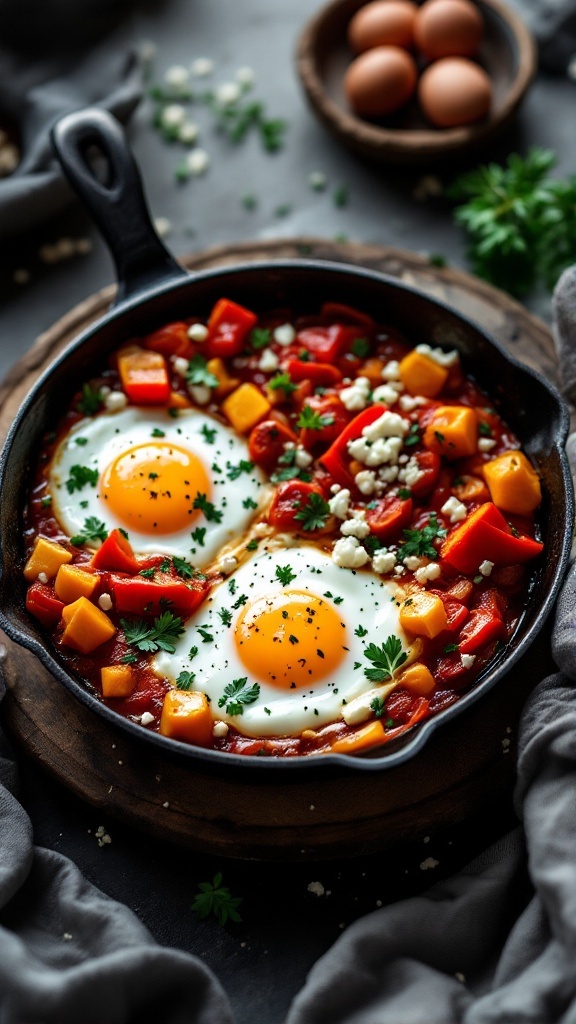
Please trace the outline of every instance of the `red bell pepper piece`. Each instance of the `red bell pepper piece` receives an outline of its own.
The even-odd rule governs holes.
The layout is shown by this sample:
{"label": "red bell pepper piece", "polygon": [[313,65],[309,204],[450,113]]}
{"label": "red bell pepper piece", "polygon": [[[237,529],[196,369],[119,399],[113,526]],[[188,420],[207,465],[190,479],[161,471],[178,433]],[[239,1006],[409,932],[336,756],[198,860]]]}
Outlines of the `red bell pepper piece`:
{"label": "red bell pepper piece", "polygon": [[447,624],[447,630],[454,631],[460,629],[469,616],[469,610],[464,604],[450,596],[447,592],[431,588],[429,592],[439,597],[443,602],[446,614]]}
{"label": "red bell pepper piece", "polygon": [[482,609],[476,609],[471,612],[468,620],[459,634],[458,646],[461,653],[471,654],[484,647],[491,642],[505,637],[506,631],[502,618]]}
{"label": "red bell pepper piece", "polygon": [[186,617],[192,614],[203,601],[211,586],[210,581],[200,578],[186,581],[158,572],[153,580],[140,577],[123,578],[114,578],[111,584],[116,610],[119,614],[156,615],[167,609]]}
{"label": "red bell pepper piece", "polygon": [[407,689],[403,687],[399,687],[391,693],[386,702],[385,707],[385,716],[405,725],[409,724],[411,725],[423,717],[423,713],[427,711],[429,706],[429,701],[425,698],[412,693]]}
{"label": "red bell pepper piece", "polygon": [[160,405],[167,404],[171,391],[169,374],[165,358],[160,353],[137,346],[131,346],[119,352],[118,359],[118,369],[123,390],[127,396],[135,405]]}
{"label": "red bell pepper piece", "polygon": [[437,684],[440,688],[445,688],[457,690],[463,685],[469,681],[471,669],[466,667],[462,662],[460,650],[443,655],[439,660],[434,671],[434,677]]}
{"label": "red bell pepper piece", "polygon": [[408,527],[412,521],[413,505],[411,497],[403,499],[396,494],[391,493],[378,500],[374,508],[368,507],[366,511],[366,521],[370,528],[371,533],[384,543],[390,542],[397,538],[403,529]]}
{"label": "red bell pepper piece", "polygon": [[360,437],[364,428],[381,416],[387,409],[386,405],[376,404],[366,408],[355,417],[340,434],[325,454],[320,459],[321,463],[331,476],[334,481],[346,487],[354,486],[354,479],[349,469],[350,460],[347,449],[348,442]]}
{"label": "red bell pepper piece", "polygon": [[251,431],[248,441],[249,458],[268,472],[272,472],[277,465],[280,458],[285,452],[285,445],[288,443],[297,444],[297,436],[288,426],[279,421],[272,419],[267,419],[257,424]]}
{"label": "red bell pepper piece", "polygon": [[344,349],[349,348],[352,343],[358,336],[358,329],[353,327],[341,324],[333,324],[329,326],[316,326],[304,328],[297,333],[296,342],[316,357],[319,362],[328,363],[333,363],[337,357]]}
{"label": "red bell pepper piece", "polygon": [[421,474],[411,487],[412,494],[416,497],[421,497],[433,490],[438,479],[441,463],[441,457],[435,452],[426,450],[416,452],[414,456],[417,462]]}
{"label": "red bell pepper piece", "polygon": [[303,360],[291,359],[282,364],[282,370],[288,373],[292,381],[297,382],[305,380],[310,380],[314,387],[319,386],[329,387],[338,383],[342,380],[343,376],[342,372],[336,367],[329,363],[319,362],[308,362]]}
{"label": "red bell pepper piece", "polygon": [[324,445],[329,444],[339,436],[350,420],[350,414],[346,409],[337,395],[323,395],[311,396],[304,402],[303,409],[309,407],[323,419],[324,425],[318,428],[304,427],[300,429],[299,438],[300,443],[307,449],[312,449],[320,443]]}
{"label": "red bell pepper piece", "polygon": [[[321,490],[315,484],[298,480],[290,480],[280,484],[274,495],[268,515],[269,523],[280,530],[291,531],[300,531],[304,529],[302,522],[295,517],[307,505],[312,494],[323,497]],[[313,532],[318,536],[322,531],[322,527]]]}
{"label": "red bell pepper piece", "polygon": [[525,535],[515,536],[503,516],[492,502],[487,502],[476,509],[460,524],[448,534],[441,548],[441,558],[460,572],[473,573],[483,560],[488,560],[497,565],[504,565],[527,561],[537,556],[543,550],[543,544]]}
{"label": "red bell pepper piece", "polygon": [[109,534],[100,547],[93,556],[90,564],[97,569],[124,572],[134,575],[140,570],[141,566],[135,556],[129,541],[119,528],[115,528]]}
{"label": "red bell pepper piece", "polygon": [[369,332],[375,329],[376,325],[375,321],[367,314],[347,305],[336,302],[325,302],[321,308],[321,316],[341,323],[355,325],[360,327],[365,331]]}
{"label": "red bell pepper piece", "polygon": [[26,596],[26,609],[46,627],[54,627],[60,620],[64,606],[64,603],[55,596],[53,589],[49,586],[36,581],[32,583],[28,589]]}
{"label": "red bell pepper piece", "polygon": [[173,356],[178,356],[189,358],[193,350],[193,345],[188,335],[188,325],[183,322],[175,322],[166,325],[146,336],[143,342],[145,348],[155,351],[166,357]]}
{"label": "red bell pepper piece", "polygon": [[208,337],[201,347],[203,354],[208,358],[220,357],[224,358],[236,355],[242,351],[246,337],[255,326],[258,318],[256,314],[242,306],[226,298],[222,298],[215,305],[210,315],[208,323]]}

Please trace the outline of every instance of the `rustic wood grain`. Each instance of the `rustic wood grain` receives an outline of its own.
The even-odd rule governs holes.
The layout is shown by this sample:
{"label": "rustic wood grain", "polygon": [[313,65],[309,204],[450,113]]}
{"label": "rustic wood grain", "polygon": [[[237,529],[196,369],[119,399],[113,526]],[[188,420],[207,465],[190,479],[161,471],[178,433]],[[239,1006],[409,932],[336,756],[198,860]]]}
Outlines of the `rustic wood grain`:
{"label": "rustic wood grain", "polygon": [[[265,859],[313,859],[358,855],[379,850],[479,812],[489,813],[494,802],[509,798],[514,780],[514,747],[519,714],[527,695],[539,679],[553,669],[545,634],[500,685],[454,722],[437,730],[422,752],[401,768],[371,772],[317,769],[311,772],[216,773],[205,766],[180,763],[132,738],[94,714],[65,689],[31,655],[5,638],[2,667],[7,689],[2,718],[10,733],[38,763],[86,801],[149,833],[187,847],[226,856]],[[308,256],[355,264],[383,271],[440,298],[481,323],[513,353],[557,383],[553,341],[547,327],[505,294],[458,270],[434,268],[414,253],[349,243],[302,239],[218,247],[182,261],[192,270],[244,261]],[[85,300],[43,334],[0,386],[0,434],[2,438],[32,383],[53,358],[80,332],[105,313],[116,291],[112,286]]]}

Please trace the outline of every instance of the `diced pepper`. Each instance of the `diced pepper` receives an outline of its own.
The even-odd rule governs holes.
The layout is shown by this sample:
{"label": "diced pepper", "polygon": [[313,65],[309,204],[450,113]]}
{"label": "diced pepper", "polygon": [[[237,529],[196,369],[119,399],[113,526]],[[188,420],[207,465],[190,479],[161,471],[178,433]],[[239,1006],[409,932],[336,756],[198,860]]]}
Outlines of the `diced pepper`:
{"label": "diced pepper", "polygon": [[63,644],[85,654],[90,653],[112,637],[116,631],[115,627],[109,618],[104,612],[85,597],[80,597],[73,603],[65,606],[62,613],[62,618],[65,623],[65,628],[61,638]]}
{"label": "diced pepper", "polygon": [[26,609],[46,627],[54,627],[60,620],[64,606],[64,603],[55,597],[54,592],[50,586],[37,582],[33,582],[27,590],[26,599]]}
{"label": "diced pepper", "polygon": [[137,683],[137,676],[133,669],[130,665],[113,665],[101,667],[101,684],[103,697],[108,698],[125,698],[131,695],[135,688]]}
{"label": "diced pepper", "polygon": [[417,395],[432,398],[441,392],[448,378],[449,372],[447,368],[443,367],[434,360],[414,349],[405,356],[399,363],[399,369],[400,377],[407,391],[413,396]]}
{"label": "diced pepper", "polygon": [[133,575],[139,571],[140,565],[135,556],[129,541],[120,528],[114,528],[93,556],[90,563],[92,567],[101,570],[109,570],[129,573]]}
{"label": "diced pepper", "polygon": [[484,465],[484,476],[492,500],[497,507],[512,514],[528,515],[540,505],[542,498],[539,478],[535,470],[523,452],[518,450],[510,450],[496,457]]}
{"label": "diced pepper", "polygon": [[43,537],[37,537],[33,550],[25,565],[23,572],[26,579],[30,581],[36,580],[40,573],[44,573],[48,579],[54,578],[60,566],[70,562],[74,555],[59,543]]}
{"label": "diced pepper", "polygon": [[452,488],[454,495],[462,502],[467,502],[484,503],[490,499],[490,495],[487,487],[484,481],[480,477],[464,474],[460,479],[458,483],[453,483]]}
{"label": "diced pepper", "polygon": [[405,687],[409,692],[418,696],[427,696],[435,689],[435,681],[434,677],[427,666],[421,662],[415,662],[402,671],[399,677],[399,682],[400,686]]}
{"label": "diced pepper", "polygon": [[380,720],[375,720],[367,725],[350,733],[344,735],[335,741],[330,748],[333,752],[338,753],[350,754],[359,752],[381,744],[385,741],[386,736],[383,724]]}
{"label": "diced pepper", "polygon": [[210,315],[208,323],[208,336],[202,347],[203,354],[209,359],[216,357],[225,358],[239,354],[242,350],[248,334],[257,324],[257,315],[244,307],[226,298],[222,298],[215,305]]}
{"label": "diced pepper", "polygon": [[166,325],[146,336],[143,342],[145,348],[155,351],[166,357],[177,356],[189,358],[193,350],[193,346],[188,334],[188,325],[183,322],[175,322]]}
{"label": "diced pepper", "polygon": [[419,591],[412,594],[402,603],[399,614],[400,625],[407,631],[413,634],[433,638],[447,628],[447,617],[443,601],[434,594],[424,591]]}
{"label": "diced pepper", "polygon": [[350,420],[350,414],[342,403],[337,395],[328,394],[326,395],[312,395],[304,401],[303,409],[309,407],[323,419],[325,425],[318,428],[301,428],[299,435],[300,442],[307,450],[312,449],[319,444],[325,445],[330,443],[340,435]]}
{"label": "diced pepper", "polygon": [[389,493],[377,502],[374,508],[369,506],[366,511],[366,519],[371,531],[380,541],[387,543],[396,539],[404,528],[408,527],[412,519],[413,509],[412,497],[401,499],[397,494]]}
{"label": "diced pepper", "polygon": [[89,598],[97,587],[99,580],[97,575],[89,572],[77,565],[63,564],[59,569],[55,580],[54,589],[57,597],[65,604],[70,604],[82,596]]}
{"label": "diced pepper", "polygon": [[490,611],[481,608],[473,610],[459,635],[458,642],[459,649],[462,654],[471,654],[486,646],[490,642],[505,638],[506,630],[502,617]]}
{"label": "diced pepper", "polygon": [[212,746],[213,736],[213,719],[207,699],[204,693],[197,691],[182,691],[175,689],[170,689],[165,695],[159,727],[160,734],[170,738],[193,744],[197,746],[208,747]]}
{"label": "diced pepper", "polygon": [[505,565],[528,561],[540,554],[543,548],[542,543],[524,535],[515,536],[505,519],[492,502],[486,502],[469,514],[467,518],[450,532],[444,541],[441,550],[441,558],[460,572],[468,574],[476,571],[481,563],[487,559],[497,565]]}
{"label": "diced pepper", "polygon": [[477,451],[478,431],[478,419],[475,410],[467,406],[440,406],[434,410],[433,414],[424,431],[423,442],[426,447],[450,460],[468,457]]}
{"label": "diced pepper", "polygon": [[168,402],[168,409],[177,409],[191,408],[192,404],[186,396],[176,391],[171,391]]}
{"label": "diced pepper", "polygon": [[299,382],[306,380],[310,380],[314,387],[322,386],[327,387],[333,386],[341,381],[343,376],[341,372],[337,367],[325,362],[311,362],[295,359],[291,359],[282,363],[282,371],[288,373],[292,381]]}
{"label": "diced pepper", "polygon": [[285,444],[297,444],[297,437],[288,426],[274,419],[266,419],[256,425],[251,431],[248,442],[249,458],[268,472],[272,471],[276,466],[280,457],[285,454]]}
{"label": "diced pepper", "polygon": [[[268,515],[269,523],[281,531],[302,531],[302,523],[296,517],[300,510],[308,503],[310,496],[314,494],[322,496],[321,489],[314,484],[297,480],[291,480],[280,484],[274,494]],[[320,534],[322,529],[313,531],[316,536]]]}
{"label": "diced pepper", "polygon": [[412,493],[415,497],[421,497],[433,490],[436,484],[440,472],[441,462],[440,456],[435,452],[425,450],[415,452],[414,457],[418,463],[419,475],[417,479],[411,484],[410,489]]}
{"label": "diced pepper", "polygon": [[383,383],[382,374],[384,363],[382,359],[378,357],[370,357],[362,363],[357,372],[358,376],[366,377],[370,382],[371,386],[375,388]]}
{"label": "diced pepper", "polygon": [[250,382],[244,382],[222,402],[222,410],[234,428],[238,433],[243,434],[249,431],[270,412],[271,404],[258,388]]}
{"label": "diced pepper", "polygon": [[387,699],[384,713],[386,717],[391,718],[396,722],[400,722],[404,725],[411,724],[421,716],[420,712],[422,708],[427,708],[428,702],[425,698],[411,691],[404,687],[398,686]]}
{"label": "diced pepper", "polygon": [[155,351],[142,348],[134,345],[120,350],[117,358],[118,370],[123,390],[132,403],[139,405],[166,405],[170,397],[170,380],[167,365],[164,356]]}
{"label": "diced pepper", "polygon": [[214,392],[216,398],[220,400],[225,397],[237,388],[240,383],[239,379],[233,377],[229,374],[226,366],[221,357],[213,357],[206,362],[206,371],[214,375],[218,381],[218,385]]}
{"label": "diced pepper", "polygon": [[428,592],[435,595],[442,600],[445,610],[447,623],[445,628],[449,631],[455,631],[461,628],[468,617],[469,611],[466,605],[460,601],[450,596],[448,592],[439,591],[432,588]]}
{"label": "diced pepper", "polygon": [[375,321],[367,314],[343,303],[328,301],[323,304],[321,308],[321,317],[331,319],[340,323],[349,324],[361,327],[364,331],[369,332],[373,331],[376,326]]}
{"label": "diced pepper", "polygon": [[320,363],[334,363],[339,354],[350,347],[352,343],[358,336],[358,329],[347,325],[339,324],[332,324],[328,326],[314,326],[305,328],[297,332],[296,343],[303,347],[314,356]]}
{"label": "diced pepper", "polygon": [[335,482],[346,487],[354,486],[354,477],[350,470],[350,457],[347,450],[347,446],[349,442],[362,436],[363,429],[380,417],[383,413],[387,411],[387,407],[381,404],[375,404],[366,408],[355,417],[344,429],[325,454],[321,456],[320,461]]}
{"label": "diced pepper", "polygon": [[158,572],[154,580],[136,576],[131,578],[114,578],[111,583],[111,589],[114,596],[115,606],[118,613],[140,615],[145,614],[156,615],[161,613],[166,607],[178,614],[188,617],[199,607],[210,588],[210,582],[202,578],[196,578],[186,581]]}

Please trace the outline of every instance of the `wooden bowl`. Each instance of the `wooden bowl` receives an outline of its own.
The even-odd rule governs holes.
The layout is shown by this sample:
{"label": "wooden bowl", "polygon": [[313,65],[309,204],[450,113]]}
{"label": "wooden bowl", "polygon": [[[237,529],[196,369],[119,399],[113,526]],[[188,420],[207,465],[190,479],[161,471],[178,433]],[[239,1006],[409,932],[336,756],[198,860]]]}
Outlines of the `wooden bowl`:
{"label": "wooden bowl", "polygon": [[491,77],[493,92],[492,110],[485,119],[472,125],[448,129],[436,129],[426,121],[414,98],[404,109],[385,119],[365,120],[352,112],[345,97],[343,87],[344,74],[354,55],[347,42],[347,27],[351,18],[367,0],[333,0],[309,21],[300,35],[296,56],[298,73],[310,105],[322,123],[346,146],[363,156],[382,163],[424,165],[472,154],[494,140],[511,121],[536,72],[536,48],[533,38],[519,17],[498,0],[475,0],[485,22],[484,36],[477,60]]}

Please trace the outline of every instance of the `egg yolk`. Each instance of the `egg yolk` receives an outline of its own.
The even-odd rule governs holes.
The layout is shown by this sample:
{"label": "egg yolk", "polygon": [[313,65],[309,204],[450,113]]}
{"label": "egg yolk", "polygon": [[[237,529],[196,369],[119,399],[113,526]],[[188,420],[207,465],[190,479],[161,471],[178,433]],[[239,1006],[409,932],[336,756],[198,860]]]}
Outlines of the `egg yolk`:
{"label": "egg yolk", "polygon": [[170,443],[154,442],[131,447],[119,455],[106,467],[101,476],[99,497],[123,524],[143,533],[169,534],[186,528],[199,516],[200,510],[192,506],[200,493],[210,498],[211,486],[206,469],[198,457],[191,452]]}
{"label": "egg yolk", "polygon": [[251,675],[280,688],[294,689],[308,686],[323,678],[336,669],[345,656],[346,628],[335,608],[323,598],[296,590],[284,590],[277,593],[260,597],[244,607],[238,619],[235,630],[235,642],[240,659]]}

